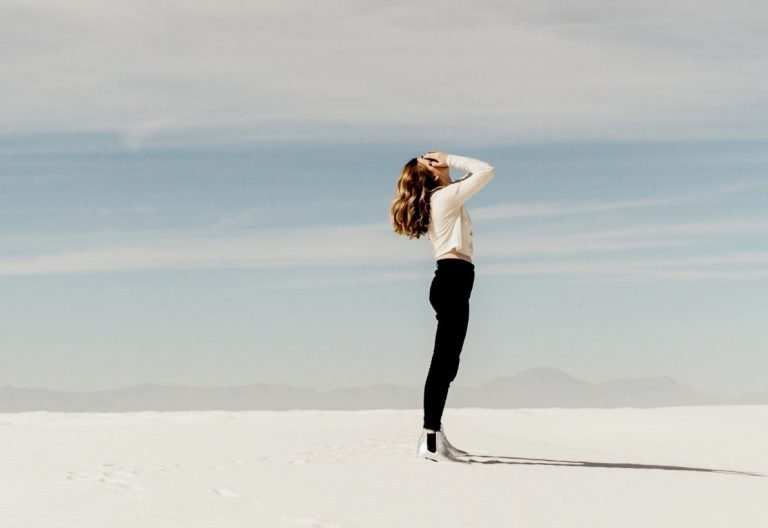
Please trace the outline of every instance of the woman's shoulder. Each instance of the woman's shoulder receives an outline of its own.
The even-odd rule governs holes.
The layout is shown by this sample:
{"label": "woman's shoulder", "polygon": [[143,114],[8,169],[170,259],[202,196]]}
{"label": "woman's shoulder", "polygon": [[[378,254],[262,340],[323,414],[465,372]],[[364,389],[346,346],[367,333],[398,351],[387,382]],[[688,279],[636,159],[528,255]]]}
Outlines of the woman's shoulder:
{"label": "woman's shoulder", "polygon": [[450,201],[455,194],[454,192],[449,191],[456,188],[454,181],[449,184],[437,187],[429,191],[431,195],[430,198],[430,202],[441,201]]}
{"label": "woman's shoulder", "polygon": [[433,203],[440,201],[441,197],[445,194],[444,189],[447,187],[443,186],[441,186],[430,190],[429,192],[430,196],[430,202]]}
{"label": "woman's shoulder", "polygon": [[453,193],[446,190],[448,186],[433,190],[430,199],[431,212],[442,217],[446,215],[451,216],[458,214],[462,204],[453,198]]}

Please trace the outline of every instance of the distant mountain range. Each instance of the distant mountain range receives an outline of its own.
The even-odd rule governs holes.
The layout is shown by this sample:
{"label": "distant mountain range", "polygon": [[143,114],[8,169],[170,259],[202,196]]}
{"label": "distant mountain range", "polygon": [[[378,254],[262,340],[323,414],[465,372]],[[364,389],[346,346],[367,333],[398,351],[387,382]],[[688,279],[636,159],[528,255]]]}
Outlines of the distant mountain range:
{"label": "distant mountain range", "polygon": [[[168,386],[146,383],[115,390],[79,392],[9,387],[0,388],[0,412],[49,411],[115,412],[152,410],[161,411],[196,410],[260,410],[321,409],[353,410],[358,409],[408,409],[421,408],[423,403],[423,386],[411,387],[392,384],[378,384],[366,387],[319,390],[293,387],[285,384],[258,384],[243,386],[212,388],[184,386]],[[514,376],[498,377],[478,386],[471,387],[451,385],[447,407],[511,408],[552,407],[573,408],[650,407],[696,405],[768,404],[768,394],[758,394],[729,400],[704,393],[681,384],[668,377],[619,379],[601,383],[585,382],[555,368],[541,367],[524,371]]]}

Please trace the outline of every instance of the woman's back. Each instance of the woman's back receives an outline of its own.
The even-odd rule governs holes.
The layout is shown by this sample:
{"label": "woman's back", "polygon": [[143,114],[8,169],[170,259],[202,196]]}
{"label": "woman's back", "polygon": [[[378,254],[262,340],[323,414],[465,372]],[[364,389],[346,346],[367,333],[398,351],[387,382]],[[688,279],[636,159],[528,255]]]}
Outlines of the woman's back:
{"label": "woman's back", "polygon": [[461,179],[433,190],[430,200],[430,219],[428,231],[428,237],[432,243],[433,253],[436,259],[451,254],[457,253],[466,256],[469,261],[473,255],[473,239],[472,220],[464,204],[472,196],[484,187],[493,177],[495,173],[495,168],[486,162],[473,158],[448,154],[447,159],[448,165],[466,170],[467,174]]}

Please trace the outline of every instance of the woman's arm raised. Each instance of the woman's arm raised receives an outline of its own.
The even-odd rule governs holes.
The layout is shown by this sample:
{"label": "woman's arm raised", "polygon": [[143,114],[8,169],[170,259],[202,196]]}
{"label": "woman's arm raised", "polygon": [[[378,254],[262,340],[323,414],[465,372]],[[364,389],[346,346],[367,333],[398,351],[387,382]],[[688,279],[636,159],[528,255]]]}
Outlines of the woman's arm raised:
{"label": "woman's arm raised", "polygon": [[447,165],[465,170],[468,174],[463,178],[448,185],[444,191],[462,203],[482,189],[494,176],[495,170],[493,166],[486,162],[478,159],[451,154],[447,154]]}

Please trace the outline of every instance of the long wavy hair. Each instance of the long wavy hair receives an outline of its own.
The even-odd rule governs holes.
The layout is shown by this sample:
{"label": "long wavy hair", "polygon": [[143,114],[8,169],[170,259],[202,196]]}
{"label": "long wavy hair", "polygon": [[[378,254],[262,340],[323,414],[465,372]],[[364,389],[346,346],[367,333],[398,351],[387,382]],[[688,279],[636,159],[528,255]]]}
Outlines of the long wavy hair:
{"label": "long wavy hair", "polygon": [[430,202],[431,192],[441,186],[434,178],[429,169],[419,163],[416,158],[412,158],[403,167],[399,178],[396,184],[396,195],[390,203],[390,220],[395,233],[418,239],[423,234],[427,232],[430,220]]}

